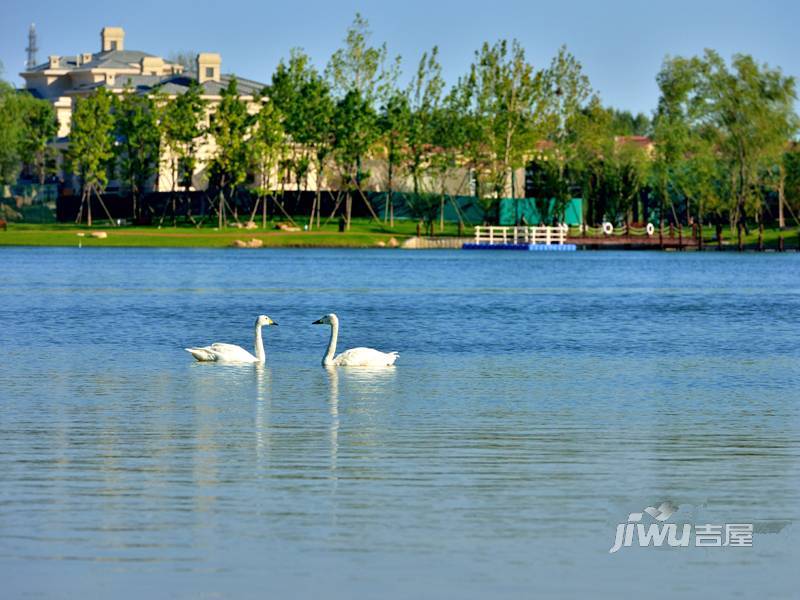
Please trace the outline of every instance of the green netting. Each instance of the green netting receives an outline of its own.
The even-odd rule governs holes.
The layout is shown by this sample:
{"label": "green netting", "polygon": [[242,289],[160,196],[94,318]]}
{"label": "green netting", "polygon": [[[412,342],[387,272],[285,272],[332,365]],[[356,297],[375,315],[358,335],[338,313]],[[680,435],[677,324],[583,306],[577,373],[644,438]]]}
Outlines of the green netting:
{"label": "green netting", "polygon": [[[480,225],[484,219],[484,213],[476,197],[464,196],[455,196],[445,195],[444,200],[444,220],[450,222],[457,222],[460,216],[466,225]],[[402,192],[392,192],[392,198],[393,210],[395,219],[415,219],[411,206],[417,197],[414,193]],[[377,214],[382,217],[385,211],[387,195],[385,192],[368,193],[369,200]]]}
{"label": "green netting", "polygon": [[[513,199],[509,198],[505,198],[500,201],[499,214],[499,225],[514,225],[520,222],[524,218],[525,222],[532,225],[538,225],[542,220],[536,205],[536,199],[530,198]],[[569,225],[580,225],[582,222],[582,199],[578,198],[573,198],[567,205],[565,210],[564,221]],[[556,200],[550,199],[549,211],[551,215],[555,201]],[[552,220],[552,215],[549,220]]]}
{"label": "green netting", "polygon": [[[542,221],[534,198],[522,198],[518,199],[502,198],[497,206],[500,225],[515,225],[524,219],[528,224],[537,225]],[[459,221],[459,215],[466,225],[478,225],[485,221],[486,216],[477,198],[470,196],[445,196],[444,219],[450,222]],[[415,219],[413,204],[418,198],[416,194],[405,192],[392,192],[395,219]],[[566,205],[564,221],[570,225],[580,225],[582,221],[582,199],[574,198]],[[374,192],[368,194],[370,202],[378,215],[383,216],[385,211],[387,195],[385,192]],[[555,201],[550,200],[550,211],[552,211]]]}
{"label": "green netting", "polygon": [[0,197],[22,196],[26,198],[31,198],[37,202],[55,202],[58,196],[58,186],[55,184],[20,183],[9,186],[3,186],[0,190]]}

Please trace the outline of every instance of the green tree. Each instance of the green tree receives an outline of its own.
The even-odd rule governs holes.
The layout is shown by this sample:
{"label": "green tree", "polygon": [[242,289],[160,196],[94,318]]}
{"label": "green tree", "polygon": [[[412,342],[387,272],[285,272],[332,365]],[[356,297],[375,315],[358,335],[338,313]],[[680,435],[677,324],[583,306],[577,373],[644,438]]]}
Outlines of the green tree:
{"label": "green tree", "polygon": [[[330,94],[330,90],[326,82],[314,71],[303,87],[303,95],[307,122],[306,129],[306,142],[313,151],[313,156],[316,186],[315,201],[311,216],[312,220],[316,214],[317,226],[320,227],[321,204],[321,188],[325,174],[325,169],[328,158],[332,152],[334,135],[333,128],[333,118],[335,106]],[[313,221],[308,225],[313,228]]]}
{"label": "green tree", "polygon": [[[272,78],[272,83],[268,91],[270,99],[284,116],[284,128],[291,141],[292,167],[298,175],[309,172],[312,165],[316,182],[316,192],[308,227],[313,227],[315,215],[319,226],[321,198],[321,189],[326,163],[331,151],[333,134],[332,129],[332,118],[334,106],[329,87],[311,64],[308,56],[298,49],[293,49],[288,62],[281,61]],[[298,176],[298,183],[302,179]]]}
{"label": "green tree", "polygon": [[[564,218],[552,199],[569,199],[579,188],[584,201],[584,221],[595,224],[607,220],[617,223],[630,221],[639,215],[639,198],[648,181],[650,159],[646,149],[620,135],[619,111],[601,106],[600,99],[593,95],[588,103],[568,119],[563,150],[555,143],[543,150],[532,165],[532,182],[538,210],[544,222]],[[558,160],[565,155],[569,157],[568,161]]]}
{"label": "green tree", "polygon": [[439,230],[444,231],[444,209],[447,195],[462,227],[464,223],[464,216],[451,194],[461,194],[468,193],[465,188],[469,181],[470,168],[462,169],[464,175],[459,181],[454,178],[459,167],[469,167],[468,159],[464,149],[470,147],[469,130],[465,116],[458,111],[458,103],[453,101],[453,97],[449,93],[434,112],[432,130],[430,168],[438,184],[439,208]]}
{"label": "green tree", "polygon": [[790,212],[794,219],[796,224],[800,226],[800,221],[797,216],[800,215],[800,148],[796,142],[790,142],[784,155],[782,163],[784,175],[784,198],[785,206]]}
{"label": "green tree", "polygon": [[397,92],[389,98],[388,102],[383,106],[378,121],[380,135],[385,151],[385,157],[387,165],[386,198],[384,213],[384,222],[389,222],[390,226],[394,227],[394,213],[393,200],[394,182],[397,175],[397,170],[405,161],[407,153],[407,139],[411,114],[407,96],[401,92]]}
{"label": "green tree", "polygon": [[408,111],[406,115],[406,140],[408,169],[412,177],[414,194],[424,193],[423,184],[427,178],[426,174],[432,166],[435,151],[434,142],[437,114],[440,108],[444,83],[441,73],[441,66],[438,60],[438,48],[433,46],[432,51],[423,53],[415,73],[405,93],[408,104]]}
{"label": "green tree", "polygon": [[609,168],[608,161],[614,162],[617,152],[615,137],[614,111],[603,107],[598,97],[593,97],[585,108],[570,119],[570,138],[575,140],[569,149],[571,160],[564,168],[557,160],[545,165],[550,178],[551,189],[548,198],[557,198],[569,194],[573,185],[580,188],[584,202],[584,221],[593,224],[599,223],[609,217],[609,205],[617,200],[611,197],[608,175],[615,175],[615,171]]}
{"label": "green tree", "polygon": [[723,191],[728,194],[727,213],[731,227],[736,229],[739,248],[743,249],[743,235],[748,215],[761,227],[763,223],[763,198],[765,191],[772,186],[776,171],[783,182],[783,156],[786,145],[797,130],[797,118],[793,108],[796,97],[794,78],[784,76],[779,70],[758,64],[751,56],[735,55],[730,66],[716,53],[708,49],[702,57],[666,59],[658,78],[661,95],[654,125],[657,152],[654,167],[658,190],[663,204],[679,194],[686,195],[687,208],[693,204],[702,224],[704,213],[710,209],[717,219],[726,210],[719,196]]}
{"label": "green tree", "polygon": [[161,92],[156,91],[155,101],[160,110],[160,131],[163,143],[168,151],[167,155],[170,167],[173,193],[176,191],[179,179],[185,190],[190,186],[196,163],[196,153],[198,144],[205,134],[204,122],[207,102],[201,97],[202,90],[198,83],[192,80],[186,92],[172,97],[167,97]]}
{"label": "green tree", "polygon": [[283,156],[285,140],[285,133],[280,110],[271,102],[263,102],[261,107],[255,118],[249,140],[247,145],[251,169],[255,177],[257,200],[254,206],[249,220],[253,221],[260,204],[262,211],[262,228],[266,228],[266,198],[268,194],[274,194],[274,187],[271,179],[278,169]]}
{"label": "green tree", "polygon": [[659,215],[660,228],[663,229],[667,205],[673,208],[673,199],[681,188],[680,181],[681,174],[686,172],[686,159],[689,155],[695,126],[697,107],[703,103],[698,95],[698,79],[700,72],[700,62],[696,59],[687,59],[678,57],[666,59],[657,77],[660,93],[660,97],[653,124],[653,132],[655,144],[655,153],[652,168],[652,186],[660,202]]}
{"label": "green tree", "polygon": [[385,43],[377,47],[370,45],[371,33],[368,22],[360,13],[356,13],[354,20],[347,32],[344,46],[333,53],[324,73],[330,82],[334,97],[340,100],[352,92],[357,92],[361,99],[374,108],[379,104],[388,100],[394,90],[399,73],[400,57],[389,61],[387,48]]}
{"label": "green tree", "polygon": [[575,133],[578,129],[575,122],[591,102],[596,103],[588,77],[583,72],[582,65],[563,45],[542,75],[544,93],[546,100],[544,126],[547,133],[546,137],[551,144],[541,152],[547,160],[548,168],[553,170],[550,178],[554,183],[554,212],[560,217],[571,198],[572,181],[568,165],[576,161]]}
{"label": "green tree", "polygon": [[480,129],[483,142],[485,174],[489,181],[491,194],[482,197],[486,213],[494,212],[495,200],[505,196],[509,182],[512,197],[516,196],[517,183],[514,176],[515,169],[523,165],[532,142],[543,132],[546,114],[543,94],[545,90],[543,73],[534,71],[533,66],[527,62],[523,47],[515,40],[510,44],[504,39],[491,46],[486,42],[477,53],[467,81],[474,122]]}
{"label": "green tree", "polygon": [[134,219],[140,218],[141,204],[141,196],[149,180],[157,173],[160,144],[160,135],[156,105],[152,97],[146,94],[138,94],[129,87],[125,87],[114,112],[117,143],[117,166],[121,177],[125,182],[131,194]]}
{"label": "green tree", "polygon": [[424,225],[425,229],[429,236],[433,235],[434,224],[440,211],[440,195],[432,193],[422,192],[413,195],[408,201],[408,209],[413,218]]}
{"label": "green tree", "polygon": [[85,207],[88,226],[92,226],[91,199],[93,195],[97,198],[109,219],[113,221],[100,195],[108,183],[108,173],[114,157],[114,97],[104,88],[100,88],[87,97],[77,99],[73,109],[69,148],[67,156],[71,171],[80,177],[82,182],[82,196],[81,205],[76,222],[81,222]]}
{"label": "green tree", "polygon": [[610,154],[604,158],[605,176],[608,192],[606,206],[606,217],[616,223],[624,222],[628,223],[633,220],[634,213],[638,213],[638,204],[640,193],[647,183],[650,162],[645,149],[636,144],[612,138],[612,148]]}
{"label": "green tree", "polygon": [[23,111],[16,91],[4,81],[0,81],[0,184],[13,184],[18,177],[21,161],[21,149],[24,132],[22,115]]}
{"label": "green tree", "polygon": [[55,172],[56,152],[52,145],[58,130],[58,124],[55,112],[50,102],[35,98],[26,93],[19,95],[22,107],[22,119],[23,125],[21,151],[21,157],[23,162],[32,166],[40,184],[44,184],[46,177]]}
{"label": "green tree", "polygon": [[233,77],[221,93],[221,100],[211,120],[209,131],[215,142],[216,148],[209,165],[209,169],[212,185],[220,191],[218,214],[220,227],[225,225],[227,207],[238,187],[247,180],[249,161],[247,136],[255,119],[249,112],[246,102],[239,96],[237,79]]}
{"label": "green tree", "polygon": [[748,213],[752,215],[757,223],[762,224],[764,173],[771,167],[780,163],[787,142],[797,130],[797,117],[794,111],[794,103],[797,97],[794,78],[784,76],[780,70],[758,64],[751,56],[738,54],[733,57],[730,68],[717,53],[708,50],[703,57],[698,82],[698,96],[705,101],[697,106],[698,119],[711,123],[719,134],[715,143],[730,165],[732,188],[731,222],[737,231],[739,249],[743,248],[743,231]]}
{"label": "green tree", "polygon": [[284,127],[290,141],[289,153],[283,160],[285,166],[294,173],[297,184],[297,193],[300,194],[301,182],[306,180],[310,163],[310,137],[311,124],[309,120],[307,101],[305,95],[307,83],[314,73],[309,57],[301,50],[296,48],[291,50],[288,62],[281,61],[272,77],[272,82],[268,92],[271,101],[284,116]]}
{"label": "green tree", "polygon": [[[379,132],[377,125],[377,116],[368,101],[361,97],[358,91],[354,90],[349,92],[338,102],[332,119],[334,136],[334,156],[339,167],[340,177],[346,192],[345,220],[347,229],[351,228],[352,198],[354,192],[358,192],[369,209],[373,209],[363,194],[361,183],[368,175],[361,170],[361,158],[365,156],[377,139]],[[377,220],[377,214],[372,216]]]}
{"label": "green tree", "polygon": [[[431,51],[423,53],[416,71],[403,95],[407,107],[398,119],[403,121],[405,133],[405,146],[400,155],[406,170],[412,177],[414,195],[409,200],[409,208],[413,216],[421,220],[432,235],[431,211],[438,212],[440,231],[444,226],[443,220],[445,199],[448,192],[448,176],[456,167],[469,163],[470,149],[477,148],[468,144],[466,124],[466,117],[470,100],[470,90],[467,85],[457,84],[447,95],[443,95],[444,83],[438,58],[438,47],[434,46]],[[459,219],[463,224],[463,217],[454,202]],[[467,182],[464,178],[461,187]]]}
{"label": "green tree", "polygon": [[651,128],[651,123],[649,118],[643,113],[638,113],[635,115],[628,111],[612,109],[612,127],[614,134],[625,136],[644,136],[649,135]]}
{"label": "green tree", "polygon": [[371,45],[372,34],[366,19],[357,13],[347,32],[343,47],[333,53],[325,70],[325,75],[330,84],[331,93],[338,102],[331,121],[334,141],[334,154],[346,191],[345,219],[347,230],[350,228],[353,191],[357,191],[375,218],[371,205],[363,194],[361,184],[368,174],[362,171],[362,159],[379,136],[376,109],[393,95],[399,73],[400,57],[389,61],[386,43],[376,47]]}
{"label": "green tree", "polygon": [[703,246],[702,231],[706,216],[710,216],[717,229],[717,239],[721,246],[722,227],[728,208],[726,200],[730,195],[729,180],[725,175],[725,164],[721,159],[712,138],[702,135],[696,135],[690,138],[689,147],[676,175],[676,180],[687,201],[687,210],[691,213],[696,214],[700,232],[699,243],[701,250]]}

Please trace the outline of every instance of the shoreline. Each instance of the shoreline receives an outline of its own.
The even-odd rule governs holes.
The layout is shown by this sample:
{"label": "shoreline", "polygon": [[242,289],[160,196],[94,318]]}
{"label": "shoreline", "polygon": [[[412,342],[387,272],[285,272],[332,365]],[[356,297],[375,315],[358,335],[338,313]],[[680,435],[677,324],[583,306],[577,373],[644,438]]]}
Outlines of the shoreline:
{"label": "shoreline", "polygon": [[[107,223],[94,227],[74,225],[45,225],[9,223],[6,231],[0,230],[0,247],[24,246],[31,247],[46,247],[205,248],[252,250],[264,248],[310,248],[460,249],[462,243],[473,239],[465,235],[458,236],[455,226],[446,226],[445,231],[432,237],[416,237],[416,223],[402,223],[391,229],[380,224],[354,221],[352,231],[340,232],[334,227],[311,231],[286,231],[275,229],[257,229],[231,228],[220,230],[183,227],[109,227]],[[679,248],[677,239],[665,239],[666,247],[661,248],[657,241],[640,238],[569,238],[581,250],[632,251],[737,252],[736,239],[725,239],[722,249],[718,248],[716,241],[705,235],[704,248],[700,250],[693,239],[683,239],[683,247]],[[779,238],[782,233],[785,252],[800,252],[800,238],[797,231],[771,229],[764,232],[764,251],[779,252]],[[745,241],[745,252],[757,251],[757,232],[750,232]],[[92,232],[104,232],[106,237],[92,237]]]}

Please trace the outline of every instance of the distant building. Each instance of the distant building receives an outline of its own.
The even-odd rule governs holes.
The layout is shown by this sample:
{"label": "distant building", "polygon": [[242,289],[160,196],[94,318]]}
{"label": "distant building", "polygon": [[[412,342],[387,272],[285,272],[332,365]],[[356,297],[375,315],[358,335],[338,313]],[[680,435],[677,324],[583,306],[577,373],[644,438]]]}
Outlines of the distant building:
{"label": "distant building", "polygon": [[651,137],[639,135],[630,135],[628,136],[615,136],[615,143],[619,146],[634,146],[638,147],[644,151],[648,158],[652,158],[655,150],[655,145]]}
{"label": "distant building", "polygon": [[[146,93],[157,87],[165,94],[173,96],[185,93],[193,79],[201,85],[203,98],[209,102],[209,112],[213,112],[215,105],[221,100],[220,91],[227,86],[233,76],[221,72],[221,55],[214,53],[200,53],[196,59],[195,72],[184,72],[184,66],[145,52],[125,49],[125,31],[118,27],[103,27],[99,52],[86,52],[70,56],[51,55],[46,62],[20,73],[25,82],[25,88],[34,95],[52,102],[58,118],[60,146],[66,147],[70,130],[72,112],[76,98],[88,95],[102,87],[119,94],[128,86],[138,93]],[[195,187],[204,187],[202,172],[209,156],[214,151],[213,140],[204,140],[198,151],[198,164],[192,179]],[[264,89],[265,84],[237,77],[239,93],[244,101],[254,101],[256,95]],[[172,188],[171,171],[167,165],[168,157],[163,155],[159,174],[153,185],[154,189],[167,190]]]}

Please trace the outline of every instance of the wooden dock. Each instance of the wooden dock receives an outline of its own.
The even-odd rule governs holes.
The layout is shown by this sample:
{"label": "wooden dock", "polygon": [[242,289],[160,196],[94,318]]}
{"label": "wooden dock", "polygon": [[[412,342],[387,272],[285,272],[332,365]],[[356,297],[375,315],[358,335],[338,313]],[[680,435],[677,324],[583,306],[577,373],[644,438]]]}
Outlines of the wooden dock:
{"label": "wooden dock", "polygon": [[591,236],[569,236],[569,242],[575,244],[579,247],[595,249],[612,249],[616,248],[623,249],[650,249],[693,250],[699,247],[698,241],[692,238],[664,237],[660,239],[657,235],[652,236],[624,235],[603,237]]}

